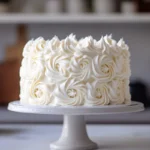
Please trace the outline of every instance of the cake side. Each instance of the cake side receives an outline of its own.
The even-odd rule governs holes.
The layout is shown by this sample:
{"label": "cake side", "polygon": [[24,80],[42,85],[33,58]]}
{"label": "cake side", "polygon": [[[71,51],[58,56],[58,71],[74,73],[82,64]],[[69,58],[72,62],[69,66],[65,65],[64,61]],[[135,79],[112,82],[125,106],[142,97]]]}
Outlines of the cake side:
{"label": "cake side", "polygon": [[109,105],[128,104],[131,102],[131,98],[129,90],[129,80],[131,72],[130,69],[130,55],[128,46],[125,43],[123,39],[122,39],[117,42],[110,36],[101,37],[101,39],[97,41],[90,36],[79,40],[76,39],[74,35],[70,34],[66,39],[60,40],[56,36],[50,40],[45,40],[41,37],[34,40],[30,40],[25,46],[23,52],[23,58],[22,63],[20,69],[20,99],[21,103],[25,104],[38,105],[52,105],[54,106],[59,105],[64,106],[69,105],[74,106],[89,105],[93,106],[100,105]]}

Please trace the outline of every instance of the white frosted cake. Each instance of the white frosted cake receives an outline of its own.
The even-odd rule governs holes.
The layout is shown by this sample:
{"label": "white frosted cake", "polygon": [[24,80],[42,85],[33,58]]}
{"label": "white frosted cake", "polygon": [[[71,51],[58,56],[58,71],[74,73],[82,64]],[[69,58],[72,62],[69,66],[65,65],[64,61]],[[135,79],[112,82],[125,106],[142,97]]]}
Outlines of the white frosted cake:
{"label": "white frosted cake", "polygon": [[77,40],[75,36],[72,34],[65,38],[67,39],[59,40],[56,36],[50,40],[45,40],[41,37],[34,40],[29,41],[25,46],[23,52],[23,57],[22,64],[20,70],[20,100],[22,104],[37,105],[60,106],[90,106],[109,105],[130,104],[131,98],[129,90],[130,66],[130,55],[128,47],[122,39],[117,42],[110,36],[101,37],[101,39],[97,41],[90,36]]}

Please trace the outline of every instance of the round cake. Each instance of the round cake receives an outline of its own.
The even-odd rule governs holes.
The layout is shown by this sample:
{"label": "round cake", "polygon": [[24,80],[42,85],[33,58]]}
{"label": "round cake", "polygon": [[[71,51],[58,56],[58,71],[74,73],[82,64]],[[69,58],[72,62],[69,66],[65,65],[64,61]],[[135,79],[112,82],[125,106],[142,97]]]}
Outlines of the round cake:
{"label": "round cake", "polygon": [[40,37],[34,40],[30,40],[25,46],[23,52],[23,58],[20,70],[20,101],[22,104],[37,105],[60,106],[90,106],[111,105],[130,104],[131,100],[129,89],[129,80],[131,72],[130,69],[130,58],[129,47],[125,43],[123,39],[121,39],[117,42],[113,39],[111,35],[102,36],[100,40],[96,40],[91,36],[86,37],[79,40],[76,39],[75,35],[72,34],[60,41],[57,36],[54,37],[50,40],[44,40],[44,38]]}

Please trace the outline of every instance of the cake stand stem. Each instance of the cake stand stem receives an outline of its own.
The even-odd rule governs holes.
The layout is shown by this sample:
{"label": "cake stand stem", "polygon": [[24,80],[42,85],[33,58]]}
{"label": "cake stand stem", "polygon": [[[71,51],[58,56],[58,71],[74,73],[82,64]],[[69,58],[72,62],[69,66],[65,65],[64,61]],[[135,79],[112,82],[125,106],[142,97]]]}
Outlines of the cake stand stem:
{"label": "cake stand stem", "polygon": [[84,116],[76,115],[65,115],[64,118],[63,130],[61,136],[58,141],[51,144],[50,146],[51,150],[95,150],[97,148],[97,144],[96,144],[89,139],[86,129],[86,125],[85,123]]}

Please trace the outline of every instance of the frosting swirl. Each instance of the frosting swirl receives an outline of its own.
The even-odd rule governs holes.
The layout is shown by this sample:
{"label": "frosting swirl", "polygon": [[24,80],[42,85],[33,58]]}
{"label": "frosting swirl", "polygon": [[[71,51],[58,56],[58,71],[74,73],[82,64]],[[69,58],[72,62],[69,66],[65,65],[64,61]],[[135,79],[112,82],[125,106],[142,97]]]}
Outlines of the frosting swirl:
{"label": "frosting swirl", "polygon": [[55,90],[55,101],[56,105],[61,105],[65,106],[66,105],[77,106],[84,105],[85,97],[86,88],[84,84],[80,82],[75,81],[75,79],[70,79],[66,81],[59,85],[58,86]]}
{"label": "frosting swirl", "polygon": [[60,42],[60,46],[59,47],[61,52],[68,53],[68,54],[71,53],[73,54],[76,50],[76,47],[78,43],[76,39],[75,35],[72,34],[70,35],[65,39]]}
{"label": "frosting swirl", "polygon": [[65,54],[61,54],[61,53],[59,54],[55,53],[57,54],[53,54],[49,55],[49,57],[46,61],[46,72],[45,74],[50,81],[55,83],[60,82],[68,78],[66,77],[69,77],[69,70],[70,60],[70,56]]}
{"label": "frosting swirl", "polygon": [[88,56],[93,57],[97,55],[97,53],[100,54],[102,53],[102,49],[103,49],[101,46],[101,41],[96,41],[95,38],[94,40],[92,36],[90,36],[79,40],[77,47],[77,50],[86,54],[86,55],[90,55]]}
{"label": "frosting swirl", "polygon": [[29,80],[36,80],[42,78],[44,75],[45,70],[44,69],[44,61],[40,59],[24,58],[23,57],[22,64],[22,65],[20,69],[20,74],[21,78],[23,78]]}
{"label": "frosting swirl", "polygon": [[37,105],[48,105],[52,103],[53,99],[52,91],[53,89],[54,88],[50,87],[50,85],[45,84],[41,82],[36,81],[31,84],[29,94],[30,92],[30,96],[29,100],[30,104]]}
{"label": "frosting swirl", "polygon": [[116,66],[114,60],[110,57],[109,57],[106,55],[98,55],[93,59],[92,66],[93,72],[93,76],[96,80],[97,79],[102,82],[108,82],[112,80],[115,76],[116,71],[114,70],[116,70]]}
{"label": "frosting swirl", "polygon": [[46,40],[45,42],[44,38],[40,37],[35,40],[32,40],[27,43],[24,48],[23,52],[23,56],[26,57],[32,57],[32,59],[41,58],[42,58],[44,50],[46,44]]}
{"label": "frosting swirl", "polygon": [[120,56],[115,58],[115,62],[117,70],[116,68],[116,75],[117,77],[122,79],[127,78],[129,78],[131,74],[130,66],[129,63],[129,59],[125,59],[121,54]]}
{"label": "frosting swirl", "polygon": [[38,105],[57,105],[66,106],[70,105],[74,106],[89,105],[93,106],[100,105],[113,105],[121,104],[130,103],[131,99],[129,88],[129,79],[131,74],[130,65],[130,57],[129,48],[126,44],[122,38],[117,42],[113,39],[111,35],[102,36],[100,40],[96,40],[91,36],[86,37],[79,40],[76,39],[75,35],[71,34],[65,39],[61,40],[56,36],[50,40],[44,40],[44,38],[40,37],[34,40],[30,40],[25,46],[23,52],[23,58],[20,69],[20,78],[21,76],[20,85],[21,89],[20,92],[20,96],[21,102],[29,104]]}
{"label": "frosting swirl", "polygon": [[53,53],[57,53],[59,51],[60,41],[56,35],[55,37],[54,37],[49,41],[47,41],[45,47],[44,54],[45,58],[48,54]]}
{"label": "frosting swirl", "polygon": [[27,104],[29,103],[29,96],[30,98],[29,92],[29,88],[31,85],[32,80],[31,82],[31,80],[21,79],[20,82],[20,93],[19,97],[20,97],[22,103]]}
{"label": "frosting swirl", "polygon": [[114,80],[110,83],[109,88],[109,92],[108,96],[109,94],[110,104],[116,104],[114,105],[118,104],[122,104],[125,103],[124,88],[124,81],[122,80]]}
{"label": "frosting swirl", "polygon": [[91,79],[91,65],[92,59],[86,55],[82,55],[78,57],[75,56],[71,58],[71,62],[70,67],[71,76],[77,78],[77,80],[82,81],[87,81],[90,77]]}
{"label": "frosting swirl", "polygon": [[89,105],[97,106],[98,105],[108,105],[110,102],[110,100],[108,96],[109,92],[109,88],[107,84],[106,83],[102,83],[98,81],[95,81],[91,84],[87,83],[87,91],[88,89],[87,93],[86,104]]}
{"label": "frosting swirl", "polygon": [[34,40],[33,39],[29,41],[28,41],[26,45],[24,47],[22,55],[23,53],[23,57],[28,57],[29,56],[31,51],[33,50],[33,46]]}

